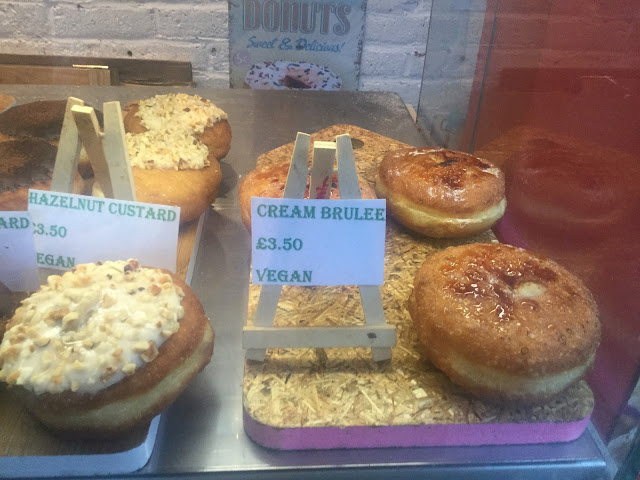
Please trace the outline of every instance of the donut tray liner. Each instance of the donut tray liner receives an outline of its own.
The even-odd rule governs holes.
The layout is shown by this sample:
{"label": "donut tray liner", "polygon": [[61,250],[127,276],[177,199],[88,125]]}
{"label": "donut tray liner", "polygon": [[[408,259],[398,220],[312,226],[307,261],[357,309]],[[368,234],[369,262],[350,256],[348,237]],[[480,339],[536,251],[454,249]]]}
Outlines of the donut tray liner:
{"label": "donut tray liner", "polygon": [[[406,306],[416,271],[428,255],[451,245],[475,242],[496,242],[495,236],[490,231],[470,238],[455,240],[430,239],[412,234],[389,219],[387,223],[385,262],[385,283],[381,289],[386,321],[396,326],[398,338],[391,360],[377,364],[371,360],[370,351],[364,348],[330,349],[268,349],[265,362],[245,361],[243,388],[243,416],[245,432],[257,443],[267,447],[281,450],[504,444],[518,444],[572,441],[586,429],[593,406],[593,393],[583,380],[547,404],[518,408],[490,404],[473,397],[457,386],[423,357]],[[352,325],[365,323],[357,286],[335,287],[283,287],[275,319],[276,326]],[[386,151],[409,146],[366,130],[348,125],[335,125],[312,135],[312,140],[332,141],[338,134],[347,133],[351,135],[359,175],[373,185],[378,164]],[[292,158],[293,144],[287,144],[263,155],[258,160],[258,167]],[[250,323],[258,301],[260,286],[250,284],[248,317]]]}

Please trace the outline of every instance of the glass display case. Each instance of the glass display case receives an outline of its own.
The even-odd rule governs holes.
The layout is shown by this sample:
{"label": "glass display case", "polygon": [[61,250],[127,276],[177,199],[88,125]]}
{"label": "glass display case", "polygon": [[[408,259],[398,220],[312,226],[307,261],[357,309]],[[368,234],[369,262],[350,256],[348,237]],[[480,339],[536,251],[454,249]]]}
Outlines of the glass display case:
{"label": "glass display case", "polygon": [[[419,11],[409,26],[429,27],[416,120],[398,93],[371,91],[314,91],[308,86],[277,91],[227,88],[230,65],[250,66],[244,51],[229,55],[229,6],[263,14],[269,36],[277,36],[280,18],[295,31],[299,16],[316,12],[319,27],[335,17],[347,25],[349,12],[359,13],[358,34],[368,26],[366,2],[280,2],[256,0],[229,2],[160,2],[151,6],[61,0],[46,14],[19,1],[0,8],[17,34],[0,49],[0,79],[13,79],[0,85],[0,111],[21,104],[74,97],[100,109],[107,102],[126,104],[159,95],[189,93],[211,101],[228,115],[231,148],[221,161],[217,195],[195,219],[178,227],[176,272],[193,290],[216,331],[212,362],[197,375],[180,396],[147,427],[121,438],[89,441],[57,436],[38,424],[0,381],[0,478],[345,478],[534,479],[539,478],[636,479],[640,471],[640,187],[640,4],[634,0],[607,3],[594,0],[423,0],[389,3],[389,9]],[[467,152],[491,161],[505,174],[507,205],[505,215],[492,229],[464,239],[435,239],[414,235],[388,216],[384,284],[380,287],[389,319],[410,341],[397,344],[388,363],[375,363],[367,350],[338,364],[332,373],[352,376],[341,385],[350,396],[336,402],[344,416],[355,405],[379,423],[329,426],[319,435],[307,425],[321,417],[328,390],[320,386],[329,357],[323,348],[301,350],[299,362],[269,352],[270,366],[285,365],[252,391],[250,382],[269,369],[244,357],[243,332],[257,306],[256,285],[251,284],[251,233],[245,226],[238,186],[256,167],[291,159],[297,132],[303,131],[326,146],[339,133],[350,133],[359,176],[373,187],[380,162],[387,152],[402,147],[440,147]],[[418,264],[429,255],[452,245],[483,242],[512,244],[553,259],[581,279],[595,297],[602,327],[600,345],[587,378],[577,395],[524,406],[484,403],[445,377],[417,347],[407,306]],[[278,318],[308,326],[295,309],[315,314],[326,323],[364,320],[364,307],[351,308],[358,294],[344,287],[335,301],[318,296],[282,296]],[[275,393],[297,383],[313,397],[290,402],[281,417],[302,413],[293,441],[285,448],[265,448],[292,426],[266,426],[252,419],[248,391],[284,403]],[[394,396],[396,383],[408,386],[409,422],[394,430],[384,423],[406,399]],[[9,318],[15,306],[15,295],[0,287],[0,320]],[[351,40],[358,55],[346,58],[355,83],[361,65],[362,37]],[[16,56],[20,43],[41,48],[44,55]],[[368,2],[379,23],[387,15],[385,2]],[[46,39],[42,48],[31,38],[51,33],[68,35],[63,41]],[[44,25],[25,30],[16,19],[24,17]],[[389,72],[396,63],[369,66],[368,72]],[[193,24],[194,36],[188,40],[181,30],[186,23]],[[167,53],[168,62],[148,53],[156,48]],[[410,71],[422,53],[411,54]],[[0,144],[14,139],[0,131]],[[235,15],[239,26],[252,18]],[[100,22],[113,9],[113,22]],[[382,388],[375,383],[391,371]],[[4,188],[0,156],[0,195]],[[437,378],[431,391],[426,377]],[[194,64],[183,59],[195,51]],[[265,49],[276,41],[250,47]],[[417,416],[432,421],[410,423]],[[155,190],[170,190],[166,181]],[[389,415],[380,405],[392,405]]]}
{"label": "glass display case", "polygon": [[589,379],[596,400],[591,420],[619,463],[623,461],[638,430],[638,380],[640,361],[639,334],[640,252],[638,210],[640,203],[640,154],[638,109],[640,105],[640,57],[636,47],[640,26],[640,10],[635,2],[614,3],[549,1],[519,2],[506,0],[482,2],[434,2],[431,19],[418,116],[418,122],[434,144],[471,152],[495,162],[505,171],[507,180],[507,213],[494,229],[499,240],[548,255],[579,276],[591,290],[599,306],[603,337]]}

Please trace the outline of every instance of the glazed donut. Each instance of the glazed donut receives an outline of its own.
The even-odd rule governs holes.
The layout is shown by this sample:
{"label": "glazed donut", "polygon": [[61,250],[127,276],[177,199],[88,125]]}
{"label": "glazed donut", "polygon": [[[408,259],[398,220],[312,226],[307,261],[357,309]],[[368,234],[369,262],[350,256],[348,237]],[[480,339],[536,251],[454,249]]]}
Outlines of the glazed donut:
{"label": "glazed donut", "polygon": [[600,339],[600,324],[596,305],[590,293],[580,280],[553,261],[518,248],[502,244],[471,244],[448,248],[427,258],[417,273],[408,306],[419,340],[429,360],[452,380],[474,394],[489,400],[528,404],[546,400],[561,392],[579,380],[592,365]]}
{"label": "glazed donut", "polygon": [[[49,190],[57,149],[45,140],[32,138],[34,139],[23,139],[0,142],[0,211],[23,211],[28,209],[28,189]],[[83,191],[84,185],[81,175],[76,175],[74,182],[74,192],[79,193]]]}
{"label": "glazed donut", "polygon": [[184,130],[208,148],[209,155],[218,160],[222,160],[230,150],[231,140],[231,129],[227,119],[227,114],[211,102],[197,95],[177,94],[159,95],[149,99],[130,102],[123,108],[125,131],[135,135],[151,131],[168,133],[178,130]]}
{"label": "glazed donut", "polygon": [[387,153],[380,164],[376,181],[376,192],[380,198],[386,198],[389,213],[400,223],[417,232],[432,237],[462,237],[479,233],[491,227],[503,214],[506,206],[504,173],[491,163],[466,153],[443,149],[423,148],[408,148]]}
{"label": "glazed donut", "polygon": [[260,90],[278,90],[301,89],[336,91],[341,89],[342,85],[341,79],[327,67],[308,62],[268,61],[252,65],[245,76],[245,87]]}
{"label": "glazed donut", "polygon": [[13,96],[2,94],[0,94],[0,113],[9,108],[15,104],[15,99]]}
{"label": "glazed donut", "polygon": [[[245,176],[241,181],[239,187],[239,200],[242,220],[247,229],[251,232],[251,197],[282,198],[287,178],[290,165],[289,161],[282,162],[268,165],[264,167],[258,167]],[[359,183],[361,195],[363,199],[376,199],[375,193],[369,184],[360,179]],[[337,176],[338,175],[334,174],[329,199],[335,199],[340,198]],[[304,198],[309,198],[309,187],[308,183]]]}
{"label": "glazed donut", "polygon": [[507,173],[507,197],[515,215],[522,216],[531,224],[550,230],[559,236],[566,234],[606,237],[609,228],[622,221],[623,217],[633,210],[632,198],[638,198],[636,183],[630,179],[640,177],[640,171],[635,160],[622,153],[616,156],[616,167],[612,168],[607,159],[616,154],[611,150],[605,153],[564,140],[549,138],[533,138],[522,142],[511,156]]}
{"label": "glazed donut", "polygon": [[9,322],[0,349],[0,379],[12,386],[24,401],[28,409],[46,426],[58,432],[80,436],[113,436],[130,430],[149,421],[175,399],[191,380],[211,360],[214,332],[200,303],[187,285],[170,273],[159,269],[141,268],[135,260],[80,265],[61,276],[50,276],[43,287],[23,302]]}
{"label": "glazed donut", "polygon": [[[48,140],[55,144],[59,138],[63,124],[67,100],[44,100],[34,102],[16,105],[0,113],[0,134],[13,139],[22,138],[39,138]],[[95,110],[99,124],[102,125],[103,120],[102,111]]]}

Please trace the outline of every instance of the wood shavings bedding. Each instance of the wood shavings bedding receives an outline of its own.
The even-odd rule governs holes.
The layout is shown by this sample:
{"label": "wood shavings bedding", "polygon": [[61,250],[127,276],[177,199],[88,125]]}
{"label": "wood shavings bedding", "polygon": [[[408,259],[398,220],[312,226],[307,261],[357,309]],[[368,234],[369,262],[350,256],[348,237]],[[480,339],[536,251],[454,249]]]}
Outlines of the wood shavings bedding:
{"label": "wood shavings bedding", "polygon": [[[454,240],[437,240],[413,235],[388,219],[385,260],[385,282],[382,288],[383,304],[387,322],[396,326],[398,339],[390,361],[379,363],[372,362],[370,350],[362,348],[330,349],[268,349],[265,363],[246,362],[243,389],[244,407],[252,418],[263,424],[281,428],[329,426],[370,426],[499,423],[563,422],[579,420],[591,413],[594,396],[585,381],[581,381],[556,399],[543,405],[515,408],[490,404],[475,398],[453,383],[423,356],[406,307],[407,300],[413,288],[413,279],[416,271],[428,255],[452,245],[474,242],[488,242],[497,241],[490,231],[470,238]],[[339,287],[283,287],[275,321],[276,326],[352,325],[365,323],[357,287],[343,286]],[[364,143],[363,147],[355,150],[356,165],[361,177],[372,184],[378,163],[386,150],[407,146],[352,126],[334,126],[313,135],[312,140],[332,140],[336,135],[347,132]],[[289,144],[261,156],[258,164],[274,162],[291,155],[293,144]],[[253,317],[261,287],[251,284],[249,292],[249,320]]]}

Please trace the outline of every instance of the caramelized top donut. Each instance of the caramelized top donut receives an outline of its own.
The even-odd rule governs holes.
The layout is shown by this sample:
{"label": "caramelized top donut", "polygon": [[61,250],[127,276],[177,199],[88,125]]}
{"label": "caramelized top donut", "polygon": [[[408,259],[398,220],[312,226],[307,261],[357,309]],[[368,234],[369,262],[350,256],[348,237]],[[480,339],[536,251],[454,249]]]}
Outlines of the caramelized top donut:
{"label": "caramelized top donut", "polygon": [[[239,186],[239,198],[243,222],[250,229],[251,197],[283,198],[283,196],[288,174],[290,163],[288,160],[280,163],[270,165],[263,168],[258,168],[252,171],[243,178]],[[370,185],[361,179],[359,182],[362,199],[376,199],[375,193]],[[330,191],[330,199],[336,199],[340,198],[337,176],[338,175],[334,174]],[[309,198],[309,184],[308,184],[303,198]]]}
{"label": "caramelized top donut", "polygon": [[408,148],[387,153],[379,168],[379,178],[389,192],[404,196],[417,205],[444,211],[453,214],[466,214],[489,208],[499,203],[504,197],[505,188],[504,175],[502,171],[489,162],[466,153],[443,149],[423,148]]}
{"label": "caramelized top donut", "polygon": [[7,191],[14,191],[25,187],[29,187],[38,182],[47,182],[51,180],[57,149],[42,139],[19,139],[0,143],[0,193]]}
{"label": "caramelized top donut", "polygon": [[473,244],[448,248],[429,257],[417,273],[410,301],[410,310],[422,342],[442,342],[475,363],[513,373],[535,376],[560,372],[588,362],[594,354],[600,340],[600,327],[596,305],[590,293],[580,280],[553,261],[512,246],[501,244]]}

